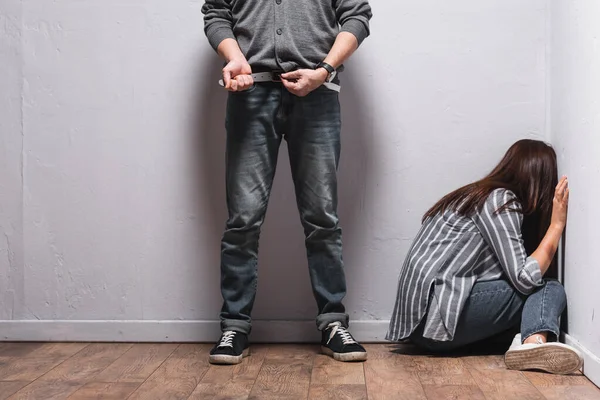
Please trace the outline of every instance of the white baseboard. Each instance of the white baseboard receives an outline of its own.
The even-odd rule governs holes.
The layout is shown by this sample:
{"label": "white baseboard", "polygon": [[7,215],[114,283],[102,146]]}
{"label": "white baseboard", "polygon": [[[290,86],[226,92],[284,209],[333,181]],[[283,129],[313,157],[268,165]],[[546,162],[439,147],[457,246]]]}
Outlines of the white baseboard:
{"label": "white baseboard", "polygon": [[[61,320],[37,320],[15,321],[0,320],[0,341],[51,341],[104,342],[212,342],[218,339],[220,330],[218,321],[135,321],[81,320],[77,321]],[[321,339],[314,321],[253,320],[252,342],[257,343],[265,342],[272,343],[304,343],[317,342]],[[384,338],[390,321],[353,321],[350,326],[352,334],[357,340],[367,343],[385,342]]]}
{"label": "white baseboard", "polygon": [[565,343],[576,348],[582,353],[584,357],[584,361],[583,372],[595,385],[600,387],[600,357],[599,357],[591,352],[584,346],[578,341],[569,335],[564,333],[564,339]]}

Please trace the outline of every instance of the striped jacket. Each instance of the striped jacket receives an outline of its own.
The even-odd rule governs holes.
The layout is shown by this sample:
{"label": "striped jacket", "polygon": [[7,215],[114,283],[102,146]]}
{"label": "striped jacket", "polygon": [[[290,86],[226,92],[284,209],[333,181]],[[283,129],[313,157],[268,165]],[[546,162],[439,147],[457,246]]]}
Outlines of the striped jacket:
{"label": "striped jacket", "polygon": [[475,282],[506,279],[521,293],[528,294],[543,284],[539,263],[526,254],[521,232],[523,215],[513,209],[520,207],[518,201],[502,212],[497,212],[504,204],[516,198],[514,193],[505,189],[496,189],[490,194],[483,207],[471,216],[462,216],[451,210],[425,220],[409,251],[400,273],[397,296],[386,339],[397,341],[408,337],[427,314],[423,337],[440,341],[452,341],[460,314]]}

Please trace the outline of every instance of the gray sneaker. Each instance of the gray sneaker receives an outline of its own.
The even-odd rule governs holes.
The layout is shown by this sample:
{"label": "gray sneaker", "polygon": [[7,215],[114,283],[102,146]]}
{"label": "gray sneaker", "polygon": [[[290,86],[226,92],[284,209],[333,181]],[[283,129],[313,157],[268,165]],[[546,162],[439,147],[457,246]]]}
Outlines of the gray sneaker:
{"label": "gray sneaker", "polygon": [[545,343],[541,342],[530,344],[521,344],[521,335],[517,334],[505,356],[505,363],[508,369],[519,370],[540,370],[555,374],[570,374],[579,370],[583,364],[583,358],[580,352],[574,348],[565,344],[557,342],[549,342]]}

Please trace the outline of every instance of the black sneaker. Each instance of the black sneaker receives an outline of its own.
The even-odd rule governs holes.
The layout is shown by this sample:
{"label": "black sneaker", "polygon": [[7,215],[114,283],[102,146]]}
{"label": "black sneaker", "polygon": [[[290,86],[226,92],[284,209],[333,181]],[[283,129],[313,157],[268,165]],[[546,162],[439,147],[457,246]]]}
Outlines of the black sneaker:
{"label": "black sneaker", "polygon": [[212,364],[224,364],[229,365],[238,364],[242,361],[243,357],[247,357],[249,354],[248,337],[246,334],[234,331],[224,331],[218,343],[212,349],[209,356],[209,362]]}
{"label": "black sneaker", "polygon": [[332,357],[336,360],[345,362],[352,361],[363,361],[367,360],[367,352],[351,335],[345,327],[339,322],[335,322],[328,325],[326,329],[322,333],[321,348],[324,354],[326,354]]}

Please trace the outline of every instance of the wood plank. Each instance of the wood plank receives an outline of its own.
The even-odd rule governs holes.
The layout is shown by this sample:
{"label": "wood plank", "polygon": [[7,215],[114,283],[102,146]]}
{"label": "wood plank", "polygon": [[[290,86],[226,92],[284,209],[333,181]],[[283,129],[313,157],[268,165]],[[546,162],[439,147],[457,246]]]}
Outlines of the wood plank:
{"label": "wood plank", "polygon": [[206,372],[209,369],[208,358],[209,351],[212,346],[207,344],[185,344],[179,346],[151,376],[135,391],[129,399],[134,400],[161,399],[159,400],[182,399],[187,399],[198,385]]}
{"label": "wood plank", "polygon": [[72,356],[82,350],[90,344],[86,343],[45,343],[27,356],[29,358],[37,358],[52,357],[67,358]]}
{"label": "wood plank", "polygon": [[317,355],[314,360],[314,364],[312,369],[311,384],[331,384],[335,385],[356,384],[364,385],[365,383],[363,363],[354,363],[340,362],[335,360],[329,356],[325,355]]}
{"label": "wood plank", "polygon": [[157,369],[178,346],[177,344],[136,344],[93,379],[97,382],[143,382]]}
{"label": "wood plank", "polygon": [[132,347],[132,344],[106,343],[97,343],[89,345],[81,351],[44,375],[38,379],[42,381],[77,381],[83,383],[92,378],[124,354],[128,350]]}
{"label": "wood plank", "polygon": [[316,355],[321,353],[319,345],[286,344],[278,345],[270,345],[267,351],[266,358],[271,359],[283,359],[306,360],[312,361]]}
{"label": "wood plank", "polygon": [[82,384],[77,382],[69,381],[44,381],[38,380],[25,387],[12,396],[7,399],[10,400],[63,400],[76,391]]}
{"label": "wood plank", "polygon": [[416,372],[404,368],[401,363],[396,362],[399,357],[394,358],[370,361],[364,364],[367,391],[369,400],[425,400],[426,397]]}
{"label": "wood plank", "polygon": [[46,373],[61,363],[64,359],[52,357],[48,358],[25,358],[21,359],[14,357],[0,359],[0,380],[7,381],[33,381]]}
{"label": "wood plank", "polygon": [[52,369],[87,346],[87,344],[73,343],[68,343],[60,344],[54,343],[52,344],[45,344],[37,347],[35,351],[30,352],[23,356],[0,357],[0,380],[5,381],[32,381],[38,378]]}
{"label": "wood plank", "polygon": [[19,342],[0,342],[0,357],[23,357],[34,351],[39,348],[42,347],[43,343]]}
{"label": "wood plank", "polygon": [[304,399],[308,396],[312,364],[312,360],[301,355],[297,358],[285,359],[280,359],[266,358],[263,364],[250,395],[248,399],[259,400],[267,400]]}
{"label": "wood plank", "polygon": [[429,400],[442,400],[446,399],[459,400],[486,400],[486,398],[477,385],[423,385],[423,388]]}
{"label": "wood plank", "polygon": [[585,385],[580,385],[576,386],[548,386],[537,388],[544,395],[547,400],[600,400],[600,389],[592,385],[591,386]]}
{"label": "wood plank", "polygon": [[369,354],[367,363],[378,361],[384,361],[389,362],[391,367],[397,370],[400,369],[405,372],[417,372],[417,367],[415,361],[422,357],[409,349],[415,346],[409,345],[390,345],[368,344],[364,346]]}
{"label": "wood plank", "polygon": [[246,381],[238,381],[236,382],[218,384],[208,383],[200,383],[189,398],[189,400],[247,400],[252,389],[254,382]]}
{"label": "wood plank", "polygon": [[472,386],[477,384],[460,358],[454,357],[423,356],[415,358],[413,362],[415,363],[418,375],[420,380],[423,385],[459,385]]}
{"label": "wood plank", "polygon": [[309,396],[309,400],[367,400],[367,395],[366,386],[363,384],[312,384],[311,382]]}
{"label": "wood plank", "polygon": [[571,375],[559,375],[540,372],[524,371],[523,374],[535,387],[558,386],[572,386],[589,385],[594,386],[581,372]]}
{"label": "wood plank", "polygon": [[30,383],[26,381],[13,381],[11,382],[0,382],[0,400],[5,400],[13,394]]}
{"label": "wood plank", "polygon": [[504,362],[504,356],[500,355],[485,355],[481,356],[468,356],[460,358],[467,369],[487,370],[492,369],[496,369],[506,370],[506,366]]}
{"label": "wood plank", "polygon": [[249,381],[254,382],[258,376],[263,363],[268,353],[268,346],[252,346],[250,356],[245,358],[240,364],[234,365],[211,365],[206,373],[203,377],[201,383],[206,384],[220,384],[229,383],[233,381]]}
{"label": "wood plank", "polygon": [[478,370],[472,369],[470,372],[487,399],[492,400],[516,399],[523,400],[542,400],[545,398],[542,395],[520,371],[502,370],[489,369],[487,370]]}
{"label": "wood plank", "polygon": [[82,387],[67,399],[72,400],[90,400],[94,399],[115,400],[121,400],[125,399],[138,388],[140,384],[136,382],[120,382],[116,383],[96,382],[90,382]]}
{"label": "wood plank", "polygon": [[248,398],[255,381],[258,376],[264,360],[268,352],[268,346],[260,345],[253,345],[251,348],[251,354],[239,364],[231,366],[223,365],[211,365],[190,397],[189,400],[215,400],[246,399]]}
{"label": "wood plank", "polygon": [[367,351],[368,355],[368,360],[372,361],[391,358],[397,357],[400,347],[399,345],[381,344],[366,344],[362,346],[364,346]]}
{"label": "wood plank", "polygon": [[547,400],[570,400],[589,399],[591,400],[600,399],[600,390],[580,372],[570,375],[558,375],[539,372],[527,371],[522,373],[537,389]]}
{"label": "wood plank", "polygon": [[308,395],[310,380],[310,376],[314,358],[320,351],[320,345],[315,345],[284,344],[286,345],[270,345],[267,350],[261,369],[248,399],[261,400],[306,398]]}

